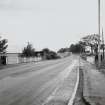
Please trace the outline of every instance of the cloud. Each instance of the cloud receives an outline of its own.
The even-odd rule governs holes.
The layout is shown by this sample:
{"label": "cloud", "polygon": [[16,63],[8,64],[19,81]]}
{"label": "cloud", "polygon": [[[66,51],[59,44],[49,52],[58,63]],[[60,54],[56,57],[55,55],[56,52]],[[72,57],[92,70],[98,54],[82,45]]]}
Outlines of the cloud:
{"label": "cloud", "polygon": [[56,3],[60,3],[55,1],[57,0],[50,0],[52,1],[48,0],[0,0],[0,9],[4,9],[13,10],[18,9],[16,10],[20,10],[24,9],[22,10],[33,9],[49,9],[56,8]]}
{"label": "cloud", "polygon": [[11,0],[0,0],[0,8],[5,8],[9,6],[11,2]]}
{"label": "cloud", "polygon": [[36,9],[40,7],[39,2],[39,0],[0,0],[0,9],[8,9],[12,10],[19,9],[17,10],[21,9],[19,10],[24,9]]}

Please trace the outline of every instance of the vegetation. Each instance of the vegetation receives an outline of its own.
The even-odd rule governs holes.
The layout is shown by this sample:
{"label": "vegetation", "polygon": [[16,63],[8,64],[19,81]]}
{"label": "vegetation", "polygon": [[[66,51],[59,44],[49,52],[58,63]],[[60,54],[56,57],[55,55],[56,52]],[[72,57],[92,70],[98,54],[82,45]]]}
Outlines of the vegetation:
{"label": "vegetation", "polygon": [[24,47],[24,49],[22,51],[22,56],[25,57],[31,57],[35,56],[35,50],[32,45],[31,43],[30,45],[29,41],[26,47]]}
{"label": "vegetation", "polygon": [[76,44],[72,44],[70,47],[70,51],[74,53],[86,52],[85,51],[86,46],[90,46],[91,48],[91,54],[95,53],[93,52],[97,53],[98,52],[98,48],[99,36],[96,34],[92,34],[94,35],[88,35],[80,39],[83,39]]}
{"label": "vegetation", "polygon": [[60,58],[57,54],[56,52],[52,51],[47,48],[46,48],[42,50],[44,59],[50,60],[51,59],[56,59]]}
{"label": "vegetation", "polygon": [[42,50],[43,54],[49,54],[50,52],[51,51],[47,48],[45,48]]}
{"label": "vegetation", "polygon": [[58,50],[58,53],[63,53],[69,51],[69,48],[62,48]]}
{"label": "vegetation", "polygon": [[86,45],[91,47],[91,52],[93,55],[93,50],[96,54],[98,51],[98,47],[99,39],[99,35],[95,34],[91,35],[88,35],[82,38],[82,40],[85,44],[86,42]]}
{"label": "vegetation", "polygon": [[68,52],[77,53],[84,52],[85,51],[85,47],[83,42],[79,41],[81,42],[79,42],[75,44],[71,44],[69,48],[62,48],[58,50],[58,53],[63,53]]}
{"label": "vegetation", "polygon": [[6,53],[6,50],[8,46],[7,43],[8,43],[7,39],[1,39],[1,38],[0,36],[1,41],[0,39],[0,53]]}
{"label": "vegetation", "polygon": [[35,51],[35,50],[32,45],[33,44],[28,43],[26,47],[24,47],[24,49],[22,51],[22,55],[20,56],[25,57],[36,57],[34,56],[38,57],[39,56],[43,58],[44,59],[50,60],[51,59],[55,59],[59,58],[59,57],[56,52],[49,50],[51,49],[45,48],[41,51]]}
{"label": "vegetation", "polygon": [[[58,50],[58,53],[72,52],[73,53],[85,53],[85,50],[86,46],[90,46],[91,47],[91,51],[92,55],[94,51],[96,54],[98,52],[98,48],[99,36],[96,34],[92,34],[94,35],[88,35],[80,39],[82,39],[82,40],[75,44],[71,44],[69,48],[62,48]],[[29,44],[25,47],[24,48],[22,52],[22,56],[28,57],[37,56],[38,56],[38,54],[45,59],[55,59],[59,58],[59,57],[56,52],[49,50],[51,49],[45,48],[43,50],[39,52],[36,51],[35,53],[35,50],[32,45],[33,44],[27,43]]]}
{"label": "vegetation", "polygon": [[70,52],[74,53],[78,53],[86,51],[85,50],[84,46],[80,43],[80,42],[76,44],[72,44],[70,47]]}

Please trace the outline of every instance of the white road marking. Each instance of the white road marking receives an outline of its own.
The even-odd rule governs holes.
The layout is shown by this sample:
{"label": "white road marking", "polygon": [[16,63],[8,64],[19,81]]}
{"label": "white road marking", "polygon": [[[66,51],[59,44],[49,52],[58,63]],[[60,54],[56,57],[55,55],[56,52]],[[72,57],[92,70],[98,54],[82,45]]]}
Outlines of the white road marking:
{"label": "white road marking", "polygon": [[79,67],[78,65],[78,70],[77,77],[77,81],[75,86],[74,91],[70,100],[68,104],[69,105],[73,105],[74,100],[76,95],[79,83]]}

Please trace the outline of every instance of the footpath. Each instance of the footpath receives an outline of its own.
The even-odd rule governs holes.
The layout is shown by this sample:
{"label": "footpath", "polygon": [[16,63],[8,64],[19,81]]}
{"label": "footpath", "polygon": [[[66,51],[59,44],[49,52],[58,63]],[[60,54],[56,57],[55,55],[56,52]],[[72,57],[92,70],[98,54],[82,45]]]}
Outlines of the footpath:
{"label": "footpath", "polygon": [[104,74],[99,70],[96,69],[95,65],[92,64],[86,61],[81,59],[80,64],[80,69],[82,70],[83,76],[83,94],[82,92],[83,98],[87,104],[85,105],[105,105],[105,74]]}

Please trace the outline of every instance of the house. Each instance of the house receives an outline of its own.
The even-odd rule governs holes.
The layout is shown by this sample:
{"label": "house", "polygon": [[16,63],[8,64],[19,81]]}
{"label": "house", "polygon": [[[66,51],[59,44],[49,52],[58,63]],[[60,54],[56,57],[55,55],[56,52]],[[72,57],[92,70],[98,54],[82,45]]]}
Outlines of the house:
{"label": "house", "polygon": [[19,63],[19,53],[0,53],[0,63],[1,65],[4,64],[2,65],[11,64],[15,64]]}
{"label": "house", "polygon": [[37,55],[34,57],[23,57],[19,56],[22,54],[20,53],[0,53],[0,65],[13,64],[24,63],[31,62],[35,62],[43,60],[42,59],[41,54],[43,53],[41,52],[37,52]]}
{"label": "house", "polygon": [[19,63],[19,53],[7,53],[6,56],[6,64],[15,64]]}

